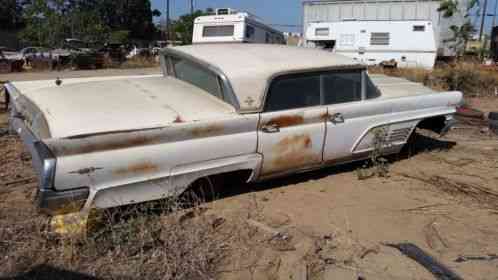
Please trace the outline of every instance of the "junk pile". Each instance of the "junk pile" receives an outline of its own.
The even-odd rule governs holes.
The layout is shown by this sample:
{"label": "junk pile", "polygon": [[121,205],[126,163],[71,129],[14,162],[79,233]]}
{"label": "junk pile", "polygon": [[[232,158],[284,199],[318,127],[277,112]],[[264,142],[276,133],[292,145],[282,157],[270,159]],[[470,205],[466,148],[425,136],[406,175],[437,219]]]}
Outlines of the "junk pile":
{"label": "junk pile", "polygon": [[491,112],[487,114],[479,110],[472,108],[465,104],[457,108],[456,117],[457,121],[461,124],[474,127],[479,127],[483,129],[489,129],[489,131],[497,135],[498,135],[498,112]]}

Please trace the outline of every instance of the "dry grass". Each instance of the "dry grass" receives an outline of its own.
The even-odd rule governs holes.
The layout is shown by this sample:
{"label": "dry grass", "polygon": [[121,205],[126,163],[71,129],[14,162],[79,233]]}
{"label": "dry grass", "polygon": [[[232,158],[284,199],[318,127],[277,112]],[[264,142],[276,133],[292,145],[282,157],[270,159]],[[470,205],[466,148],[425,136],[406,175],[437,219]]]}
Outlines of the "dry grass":
{"label": "dry grass", "polygon": [[19,277],[23,279],[85,279],[81,275],[103,279],[215,279],[219,273],[219,265],[230,251],[233,239],[237,236],[237,230],[222,218],[207,213],[202,199],[194,197],[193,199],[177,198],[166,201],[154,202],[132,207],[125,207],[93,213],[87,234],[82,237],[58,236],[50,230],[48,217],[39,214],[32,203],[37,185],[36,180],[22,181],[34,177],[29,156],[24,150],[19,139],[14,136],[2,136],[0,140],[0,163],[2,167],[0,171],[0,253],[0,278]]}
{"label": "dry grass", "polygon": [[421,83],[434,89],[439,91],[446,90],[455,90],[462,91],[467,96],[495,96],[498,86],[498,73],[493,69],[486,68],[478,64],[464,62],[453,65],[445,65],[437,67],[433,70],[413,68],[384,69],[377,67],[369,68],[370,73],[382,73],[391,76],[402,77],[412,81]]}
{"label": "dry grass", "polygon": [[[33,211],[19,219],[18,214],[12,215],[12,209],[3,208],[0,218],[0,249],[3,253],[3,257],[0,261],[0,277],[10,277],[27,273],[38,277],[37,267],[41,265],[84,274],[101,279],[120,279],[124,277],[131,279],[216,279],[217,267],[225,257],[230,247],[232,232],[215,217],[204,215],[202,207],[197,206],[184,210],[178,210],[178,203],[169,201],[158,204],[102,212],[92,219],[94,221],[87,235],[83,237],[61,237],[50,232],[47,218],[38,215]],[[56,271],[49,274],[43,271],[43,279],[61,279],[60,273]]]}
{"label": "dry grass", "polygon": [[152,56],[148,57],[142,56],[137,56],[130,59],[128,59],[123,63],[121,64],[119,68],[129,69],[132,68],[138,68],[155,67],[159,66],[159,62],[156,58]]}

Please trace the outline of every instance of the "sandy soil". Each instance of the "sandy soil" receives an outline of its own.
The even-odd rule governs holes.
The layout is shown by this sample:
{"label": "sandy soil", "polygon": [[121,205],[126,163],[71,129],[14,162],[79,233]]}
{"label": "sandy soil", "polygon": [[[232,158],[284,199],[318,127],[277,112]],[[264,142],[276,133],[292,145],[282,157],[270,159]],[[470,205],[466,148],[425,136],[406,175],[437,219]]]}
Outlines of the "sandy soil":
{"label": "sandy soil", "polygon": [[[425,250],[465,279],[498,279],[498,260],[454,261],[461,256],[484,256],[498,253],[498,137],[491,135],[480,127],[459,126],[442,139],[432,135],[419,135],[411,156],[391,158],[389,177],[358,180],[357,170],[362,164],[351,164],[293,176],[288,178],[250,185],[229,185],[218,191],[219,198],[207,204],[208,212],[240,225],[247,233],[240,251],[226,262],[220,277],[228,279],[435,279],[424,268],[384,243],[410,242]],[[0,208],[2,212],[20,213],[20,218],[35,214],[30,209],[36,183],[28,160],[17,138],[3,135],[0,139],[1,166],[0,171]],[[498,98],[470,101],[473,105],[487,111],[498,109]],[[0,128],[5,126],[5,114],[0,115]],[[20,79],[16,75],[7,79]]]}

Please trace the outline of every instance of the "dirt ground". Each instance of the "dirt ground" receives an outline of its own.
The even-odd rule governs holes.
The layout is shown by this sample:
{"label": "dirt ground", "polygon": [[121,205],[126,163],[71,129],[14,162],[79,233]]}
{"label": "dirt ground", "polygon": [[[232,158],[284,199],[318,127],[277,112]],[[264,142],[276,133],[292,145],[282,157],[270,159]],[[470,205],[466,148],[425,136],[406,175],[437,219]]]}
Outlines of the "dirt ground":
{"label": "dirt ground", "polygon": [[[420,135],[410,157],[391,157],[388,177],[359,180],[357,170],[362,164],[350,164],[257,184],[245,185],[230,185],[219,191],[219,198],[205,205],[208,213],[239,224],[246,232],[238,253],[227,259],[219,273],[221,279],[435,279],[432,275],[420,265],[385,244],[407,242],[416,244],[465,279],[498,279],[498,259],[457,262],[458,257],[498,255],[498,139],[481,127],[459,125],[443,138],[432,135]],[[14,216],[18,219],[29,219],[36,214],[31,205],[36,184],[29,160],[17,139],[12,136],[2,136],[0,140],[0,219]],[[467,100],[471,104],[484,111],[498,110],[498,98]],[[0,117],[0,127],[5,127],[6,117],[4,113]],[[1,79],[18,80],[16,75]],[[149,69],[140,73],[155,72]]]}

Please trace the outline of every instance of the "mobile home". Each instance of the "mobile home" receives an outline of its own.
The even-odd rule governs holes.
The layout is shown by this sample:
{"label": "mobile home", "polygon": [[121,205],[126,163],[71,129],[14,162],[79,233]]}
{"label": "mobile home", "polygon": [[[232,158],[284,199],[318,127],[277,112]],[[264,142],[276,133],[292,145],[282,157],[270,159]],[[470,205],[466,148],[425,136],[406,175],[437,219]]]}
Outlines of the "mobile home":
{"label": "mobile home", "polygon": [[340,22],[318,22],[308,24],[306,35],[307,45],[313,47],[320,47],[352,58],[362,63],[370,65],[376,65],[391,61],[395,61],[398,67],[414,67],[433,68],[437,54],[437,49],[433,26],[431,21],[365,21],[347,20]]}
{"label": "mobile home", "polygon": [[224,43],[228,42],[243,43],[257,43],[280,44],[285,44],[285,39],[283,33],[265,24],[255,16],[245,12],[240,12],[230,9],[217,9],[215,15],[202,16],[195,19],[194,23],[193,38],[193,43]]}

